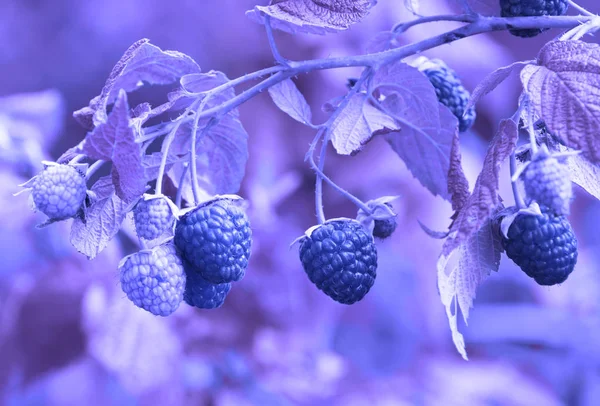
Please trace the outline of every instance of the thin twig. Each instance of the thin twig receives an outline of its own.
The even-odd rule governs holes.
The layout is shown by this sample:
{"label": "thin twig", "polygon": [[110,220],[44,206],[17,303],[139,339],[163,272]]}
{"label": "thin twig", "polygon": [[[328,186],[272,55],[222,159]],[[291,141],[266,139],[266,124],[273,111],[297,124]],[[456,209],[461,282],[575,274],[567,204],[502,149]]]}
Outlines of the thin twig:
{"label": "thin twig", "polygon": [[282,57],[277,46],[274,36],[273,31],[271,24],[271,17],[265,13],[264,17],[264,21],[265,29],[272,54],[278,64],[285,66],[288,66],[289,62],[286,58]]}
{"label": "thin twig", "polygon": [[163,142],[161,149],[162,155],[159,170],[157,177],[155,191],[156,196],[162,194],[162,183],[170,147],[182,122],[178,120],[175,124],[172,129],[166,137]]}
{"label": "thin twig", "polygon": [[90,166],[87,170],[85,176],[87,181],[88,180],[100,169],[100,167],[107,161],[102,160],[98,160]]}

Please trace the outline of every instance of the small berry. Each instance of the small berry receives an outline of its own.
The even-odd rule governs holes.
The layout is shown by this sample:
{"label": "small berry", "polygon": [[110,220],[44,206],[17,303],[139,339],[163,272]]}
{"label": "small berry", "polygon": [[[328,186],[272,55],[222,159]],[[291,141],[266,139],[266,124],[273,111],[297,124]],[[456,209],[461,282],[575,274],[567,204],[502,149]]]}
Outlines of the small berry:
{"label": "small berry", "polygon": [[536,202],[541,206],[546,206],[558,214],[569,214],[571,201],[573,196],[572,187],[569,171],[566,165],[561,163],[549,153],[545,145],[534,155],[532,160],[527,166],[522,176],[526,193],[529,198]]}
{"label": "small berry", "polygon": [[130,255],[124,258],[119,265],[120,279],[122,290],[135,305],[155,315],[167,316],[173,313],[179,306],[183,299],[184,290],[186,285],[186,276],[181,259],[178,257],[175,247],[171,244],[157,246],[151,250],[143,250]]}
{"label": "small berry", "polygon": [[502,235],[502,244],[508,257],[520,267],[527,275],[535,280],[539,285],[552,285],[564,282],[574,269],[577,259],[577,241],[569,221],[564,216],[555,214],[543,206],[540,215],[526,213],[518,214],[508,229],[508,238]]}
{"label": "small berry", "polygon": [[187,213],[178,221],[175,231],[174,241],[183,258],[191,264],[196,271],[200,273],[203,278],[212,283],[224,283],[238,281],[243,278],[249,260],[252,236],[248,217],[245,212],[234,199],[220,198],[197,207]]}
{"label": "small berry", "polygon": [[184,299],[188,305],[203,309],[213,309],[222,306],[231,288],[231,283],[214,284],[205,280],[190,264],[185,263],[184,267],[185,267],[187,277],[185,286]]}
{"label": "small berry", "polygon": [[159,237],[173,225],[175,219],[172,208],[166,196],[153,196],[143,199],[138,202],[133,211],[134,221],[138,237],[147,240],[153,240]]}
{"label": "small berry", "polygon": [[[396,229],[397,225],[396,216],[381,220],[374,220],[373,236],[381,239],[385,239],[391,236]],[[392,208],[392,204],[386,203],[384,204],[390,208]]]}
{"label": "small berry", "polygon": [[[564,15],[568,8],[568,0],[500,0],[501,17],[520,17],[543,16],[557,16]],[[540,29],[538,28],[530,29],[513,29],[509,30],[512,35],[525,38],[533,37],[549,29],[546,28]]]}
{"label": "small berry", "polygon": [[71,166],[67,165],[49,165],[39,174],[31,182],[33,200],[36,208],[45,214],[52,220],[62,220],[74,217],[81,208],[86,197],[87,190],[85,177],[81,173]]}
{"label": "small berry", "polygon": [[446,106],[455,115],[459,122],[459,132],[466,132],[472,125],[476,118],[476,113],[474,107],[470,107],[465,114],[465,109],[470,98],[470,93],[463,85],[460,79],[454,70],[449,67],[441,60],[434,59],[429,61],[424,65],[422,70],[434,87],[439,102]]}
{"label": "small berry", "polygon": [[376,277],[377,259],[377,252],[373,238],[367,230],[355,220],[345,219],[338,219],[329,221],[317,227],[307,236],[302,238],[299,253],[303,267],[309,278],[318,288],[337,302],[345,304],[351,304],[361,300],[367,294],[374,283]]}

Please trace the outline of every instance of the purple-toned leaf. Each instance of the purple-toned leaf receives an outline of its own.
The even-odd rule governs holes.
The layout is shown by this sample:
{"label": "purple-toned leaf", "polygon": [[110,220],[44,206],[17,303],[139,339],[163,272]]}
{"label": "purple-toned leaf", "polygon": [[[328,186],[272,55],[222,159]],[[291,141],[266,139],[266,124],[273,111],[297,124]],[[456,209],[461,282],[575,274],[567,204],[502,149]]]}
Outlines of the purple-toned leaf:
{"label": "purple-toned leaf", "polygon": [[78,218],[74,220],[71,230],[70,241],[77,250],[91,259],[95,257],[106,247],[108,243],[118,232],[127,213],[131,208],[133,203],[128,204],[123,201],[115,194],[115,190],[110,176],[106,176],[101,178],[92,186],[91,191],[94,196],[94,199],[90,207],[85,211],[85,222]]}
{"label": "purple-toned leaf", "polygon": [[[142,164],[144,168],[146,181],[151,181],[157,178],[163,155],[163,152],[156,152],[151,154],[143,156]],[[172,165],[178,161],[175,156],[169,155],[167,158],[166,168],[165,172],[169,170]]]}
{"label": "purple-toned leaf", "polygon": [[[571,180],[578,185],[595,198],[600,200],[600,167],[589,162],[586,158],[579,155],[574,156],[567,157],[567,166],[571,176]],[[570,152],[569,149],[561,146],[560,151],[563,152]]]}
{"label": "purple-toned leaf", "polygon": [[442,256],[447,257],[453,251],[471,237],[488,219],[501,202],[498,191],[499,187],[499,174],[502,163],[506,160],[515,149],[518,136],[517,125],[511,120],[502,120],[499,126],[499,130],[490,143],[484,162],[482,170],[477,179],[473,191],[461,209],[455,215],[455,219],[450,228],[451,237],[446,240],[443,246]]}
{"label": "purple-toned leaf", "polygon": [[225,84],[228,80],[225,74],[219,71],[214,71],[210,71],[205,73],[198,73],[188,74],[181,77],[180,82],[181,88],[188,93],[199,93],[211,90],[220,85]]}
{"label": "purple-toned leaf", "polygon": [[302,94],[291,79],[287,79],[268,89],[268,91],[273,101],[277,106],[280,109],[295,120],[305,124],[311,124],[312,116],[311,110],[306,100]]}
{"label": "purple-toned leaf", "polygon": [[520,72],[524,88],[535,108],[545,122],[550,131],[562,139],[567,146],[582,151],[584,157],[594,164],[600,163],[600,45],[578,41],[555,41],[543,47],[538,56],[538,65],[528,65]]}
{"label": "purple-toned leaf", "polygon": [[[463,335],[458,330],[458,312],[460,308],[466,324],[475,296],[477,288],[492,271],[498,271],[502,249],[499,232],[495,228],[497,227],[492,220],[488,217],[479,228],[449,254],[440,256],[437,266],[438,280],[438,286],[442,303],[445,307],[451,330],[453,341],[458,351],[466,361],[467,357]],[[455,251],[457,255],[454,261],[450,264],[450,256]]]}
{"label": "purple-toned leaf", "polygon": [[122,89],[106,122],[99,125],[92,132],[87,135],[82,151],[91,158],[109,161],[113,162],[112,175],[117,194],[124,202],[136,201],[146,190],[145,172],[142,163],[142,146],[136,142],[135,128],[130,117],[129,107],[127,101],[127,94]]}
{"label": "purple-toned leaf", "polygon": [[360,93],[354,95],[333,123],[330,130],[332,143],[338,154],[345,155],[352,155],[358,153],[360,150],[374,135],[387,133],[399,130],[398,126],[391,117],[380,111],[369,103],[367,95]]}
{"label": "purple-toned leaf", "polygon": [[107,117],[106,109],[117,97],[119,92],[122,88],[127,92],[134,91],[144,84],[157,85],[163,85],[176,82],[181,77],[187,74],[200,72],[200,68],[193,59],[182,53],[174,51],[163,51],[159,48],[149,43],[149,39],[143,39],[133,44],[114,67],[108,78],[100,95],[91,100],[89,106],[82,108],[74,113],[75,119],[86,128],[90,129],[106,121]]}
{"label": "purple-toned leaf", "polygon": [[375,53],[385,51],[394,48],[398,45],[393,32],[389,31],[384,31],[379,33],[372,39],[368,43],[366,47],[367,53]]}
{"label": "purple-toned leaf", "polygon": [[264,14],[271,16],[271,24],[273,28],[288,32],[303,32],[317,34],[324,34],[328,32],[335,32],[348,29],[350,25],[358,22],[367,15],[369,10],[376,2],[372,0],[278,0],[273,2],[268,6],[256,6],[253,10],[247,11],[246,15],[256,22],[264,24]]}
{"label": "purple-toned leaf", "polygon": [[490,93],[499,85],[503,82],[515,71],[532,62],[530,61],[518,61],[508,66],[502,67],[495,70],[486,76],[477,86],[473,91],[467,105],[464,110],[465,111],[477,104],[481,98]]}
{"label": "purple-toned leaf", "polygon": [[452,144],[449,169],[448,174],[448,191],[451,197],[452,207],[453,210],[458,211],[463,207],[470,195],[468,182],[465,176],[462,166],[462,162],[460,150],[460,142],[458,133],[455,133]]}
{"label": "purple-toned leaf", "polygon": [[404,4],[406,9],[410,12],[415,15],[419,15],[420,4],[420,0],[404,0]]}

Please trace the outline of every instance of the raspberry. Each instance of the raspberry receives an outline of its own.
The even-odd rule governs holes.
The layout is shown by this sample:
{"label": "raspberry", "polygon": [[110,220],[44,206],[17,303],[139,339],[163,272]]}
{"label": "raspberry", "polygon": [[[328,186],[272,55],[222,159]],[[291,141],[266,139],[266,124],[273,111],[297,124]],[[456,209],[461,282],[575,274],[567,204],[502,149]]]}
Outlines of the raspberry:
{"label": "raspberry", "polygon": [[33,199],[36,208],[44,213],[52,220],[62,220],[74,217],[78,212],[82,206],[86,197],[87,190],[85,176],[71,166],[67,165],[60,165],[56,164],[47,166],[44,171],[33,178],[31,186]]}
{"label": "raspberry", "polygon": [[569,222],[564,216],[553,213],[548,208],[542,207],[540,215],[526,213],[518,214],[508,230],[508,238],[502,235],[502,244],[508,257],[520,267],[527,275],[535,280],[539,285],[552,285],[564,282],[573,270],[577,260],[577,241]]}
{"label": "raspberry", "polygon": [[158,238],[168,229],[173,225],[175,218],[172,207],[166,196],[144,196],[144,199],[138,202],[133,212],[135,225],[138,237],[147,240],[153,240]]}
{"label": "raspberry", "polygon": [[196,271],[200,273],[203,278],[212,283],[222,283],[238,281],[244,276],[250,255],[251,241],[251,231],[249,221],[245,212],[233,199],[219,198],[197,207],[187,213],[178,221],[175,231],[174,241],[183,258],[191,264]]}
{"label": "raspberry", "polygon": [[231,283],[226,283],[214,284],[207,281],[197,272],[193,268],[187,261],[184,266],[186,271],[187,278],[185,286],[185,290],[183,298],[188,305],[203,309],[213,309],[222,306],[231,288]]}
{"label": "raspberry", "polygon": [[[555,16],[564,15],[568,8],[568,0],[500,0],[501,13],[502,17],[517,17],[540,16]],[[524,38],[533,37],[549,29],[546,28],[542,29],[534,28],[532,29],[512,29],[508,31],[513,35]]]}
{"label": "raspberry", "polygon": [[568,168],[549,153],[547,148],[544,145],[534,156],[532,160],[528,165],[522,175],[526,192],[529,197],[541,206],[546,206],[558,214],[569,215],[570,207],[570,203],[573,195],[571,182]]}
{"label": "raspberry", "polygon": [[178,256],[174,244],[159,245],[151,250],[143,250],[128,256],[123,259],[119,265],[120,279],[122,290],[135,305],[155,315],[167,316],[173,313],[179,306],[182,301],[186,284],[186,276],[181,259]]}
{"label": "raspberry", "polygon": [[476,118],[476,113],[474,107],[469,108],[465,114],[465,110],[471,94],[465,88],[454,70],[449,67],[441,60],[433,59],[423,66],[422,70],[434,87],[438,100],[449,109],[457,118],[459,122],[459,132],[466,132],[472,125]]}
{"label": "raspberry", "polygon": [[377,259],[377,252],[373,238],[363,226],[355,220],[347,219],[336,219],[327,222],[315,228],[309,236],[302,238],[299,251],[302,265],[310,280],[322,291],[336,301],[343,304],[351,304],[361,300],[369,291],[373,285],[376,277]]}
{"label": "raspberry", "polygon": [[[397,225],[396,217],[390,217],[383,220],[374,220],[373,236],[381,239],[385,239],[391,236],[396,229]],[[388,203],[384,204],[392,209],[392,205]]]}

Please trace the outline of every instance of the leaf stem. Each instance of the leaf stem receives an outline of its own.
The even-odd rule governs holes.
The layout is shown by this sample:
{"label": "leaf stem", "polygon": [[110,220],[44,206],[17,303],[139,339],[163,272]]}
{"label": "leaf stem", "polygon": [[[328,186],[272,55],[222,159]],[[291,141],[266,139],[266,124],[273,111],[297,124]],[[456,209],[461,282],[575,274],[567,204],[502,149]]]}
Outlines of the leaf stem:
{"label": "leaf stem", "polygon": [[263,19],[264,17],[264,24],[270,48],[273,56],[278,64],[285,66],[289,66],[288,60],[281,55],[278,48],[274,37],[273,30],[271,24],[271,18],[268,14],[264,14]]}
{"label": "leaf stem", "polygon": [[88,180],[100,169],[100,167],[107,161],[102,160],[99,160],[95,162],[87,169],[85,176],[87,181]]}
{"label": "leaf stem", "polygon": [[169,149],[182,122],[178,121],[171,130],[165,138],[162,144],[161,150],[162,154],[159,170],[157,177],[155,191],[156,196],[162,194],[162,186],[165,169],[168,157]]}
{"label": "leaf stem", "polygon": [[517,170],[515,151],[514,150],[510,157],[510,165],[511,183],[513,195],[518,209],[522,209],[526,207],[523,197],[522,197],[518,188],[518,179],[512,180]]}
{"label": "leaf stem", "polygon": [[446,15],[426,16],[418,18],[408,22],[400,23],[394,26],[391,31],[396,35],[406,32],[409,28],[426,23],[444,21],[449,21],[471,23],[477,20],[478,15],[470,14],[463,14],[457,15],[454,14],[450,15]]}
{"label": "leaf stem", "polygon": [[589,16],[593,16],[596,15],[587,10],[583,7],[579,5],[574,1],[573,0],[569,0],[568,3],[574,8],[582,14],[585,15]]}
{"label": "leaf stem", "polygon": [[82,160],[86,158],[86,155],[84,154],[79,154],[74,157],[74,158],[70,160],[68,164],[71,165],[73,165],[78,163]]}

